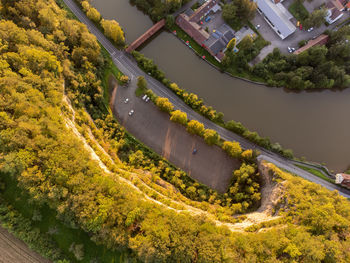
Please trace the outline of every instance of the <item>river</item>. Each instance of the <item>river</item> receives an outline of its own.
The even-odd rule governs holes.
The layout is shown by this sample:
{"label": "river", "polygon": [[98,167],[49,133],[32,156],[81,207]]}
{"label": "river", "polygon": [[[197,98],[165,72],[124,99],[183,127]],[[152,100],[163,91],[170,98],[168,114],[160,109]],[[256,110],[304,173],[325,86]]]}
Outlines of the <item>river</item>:
{"label": "river", "polygon": [[[200,59],[186,46],[173,35],[164,31],[142,48],[141,52],[153,59],[160,68],[165,72],[167,77],[186,90],[194,93],[203,98],[206,104],[224,113],[226,121],[232,119],[241,122],[252,131],[256,131],[262,136],[270,138],[272,142],[279,142],[283,147],[292,149],[297,157],[305,157],[309,160],[324,163],[331,169],[335,171],[342,171],[350,165],[350,123],[349,119],[350,107],[350,89],[340,91],[302,92],[298,93],[288,92],[281,88],[272,88],[251,83],[230,77],[221,73]],[[152,26],[152,21],[135,7],[130,5],[128,0],[93,0],[92,4],[99,10],[105,19],[116,19],[126,32],[126,41],[130,43]]]}

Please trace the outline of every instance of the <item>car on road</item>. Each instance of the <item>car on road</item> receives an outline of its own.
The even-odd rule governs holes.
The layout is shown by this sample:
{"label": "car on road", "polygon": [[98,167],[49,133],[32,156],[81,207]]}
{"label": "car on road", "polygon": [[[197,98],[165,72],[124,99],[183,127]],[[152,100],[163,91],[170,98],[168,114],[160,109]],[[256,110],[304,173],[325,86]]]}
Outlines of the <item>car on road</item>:
{"label": "car on road", "polygon": [[195,148],[192,153],[192,154],[196,154],[197,153],[197,149]]}
{"label": "car on road", "polygon": [[205,18],[205,22],[209,22],[211,19],[211,17],[209,16]]}
{"label": "car on road", "polygon": [[124,103],[128,103],[129,101],[129,99],[127,97],[124,101]]}
{"label": "car on road", "polygon": [[255,27],[257,30],[261,27],[260,24],[257,24]]}
{"label": "car on road", "polygon": [[145,100],[145,102],[147,102],[151,99],[147,96]]}
{"label": "car on road", "polygon": [[134,114],[134,110],[133,109],[131,110],[130,111],[128,114],[130,116]]}
{"label": "car on road", "polygon": [[309,32],[313,31],[314,28],[312,27],[308,29],[307,28],[307,32]]}

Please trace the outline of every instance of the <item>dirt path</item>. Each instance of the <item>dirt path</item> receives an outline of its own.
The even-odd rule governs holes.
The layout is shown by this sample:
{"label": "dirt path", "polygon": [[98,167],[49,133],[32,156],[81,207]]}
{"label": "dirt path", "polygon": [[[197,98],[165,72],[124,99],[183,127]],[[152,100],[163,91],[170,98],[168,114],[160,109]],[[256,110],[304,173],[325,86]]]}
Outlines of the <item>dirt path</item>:
{"label": "dirt path", "polygon": [[0,263],[49,263],[49,260],[45,259],[35,252],[30,250],[26,244],[22,241],[18,239],[7,231],[5,228],[0,227]]}

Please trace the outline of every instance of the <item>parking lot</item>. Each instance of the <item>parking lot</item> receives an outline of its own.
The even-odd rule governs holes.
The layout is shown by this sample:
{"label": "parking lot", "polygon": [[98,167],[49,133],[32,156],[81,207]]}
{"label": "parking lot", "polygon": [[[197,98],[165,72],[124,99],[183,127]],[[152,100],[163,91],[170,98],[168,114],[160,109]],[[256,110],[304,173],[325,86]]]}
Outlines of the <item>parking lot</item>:
{"label": "parking lot", "polygon": [[[293,47],[297,49],[299,47],[298,43],[303,40],[309,40],[320,35],[326,30],[331,30],[335,28],[339,24],[343,21],[350,17],[350,12],[344,12],[343,17],[328,27],[324,23],[321,27],[317,28],[310,32],[297,28],[295,32],[283,40],[282,40],[270,26],[261,14],[257,12],[255,17],[252,22],[255,26],[259,24],[260,26],[259,31],[262,36],[266,40],[271,42],[271,46],[265,47],[259,55],[259,59],[261,60],[271,51],[275,48],[279,48],[282,53],[288,54],[288,47]],[[286,0],[283,4],[287,7],[293,0]],[[297,20],[291,20],[294,22]]]}

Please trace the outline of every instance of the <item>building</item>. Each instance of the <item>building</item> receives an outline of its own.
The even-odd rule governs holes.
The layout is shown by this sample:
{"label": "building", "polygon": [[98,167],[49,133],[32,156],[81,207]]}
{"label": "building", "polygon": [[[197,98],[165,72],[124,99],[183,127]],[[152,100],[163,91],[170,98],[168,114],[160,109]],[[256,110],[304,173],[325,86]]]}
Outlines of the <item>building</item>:
{"label": "building", "polygon": [[342,10],[344,10],[344,6],[338,1],[340,0],[331,0],[327,2],[325,6],[327,10],[327,14],[325,18],[328,23],[331,24],[340,19],[343,15]]}
{"label": "building", "polygon": [[209,53],[213,56],[220,62],[223,56],[222,53],[225,50],[228,43],[231,39],[235,37],[234,32],[227,24],[223,24],[214,32],[210,34],[206,31],[204,29],[201,24],[201,21],[211,13],[215,13],[221,10],[221,8],[218,4],[220,0],[209,0],[194,12],[190,9],[179,15],[176,20],[176,24],[182,29],[200,45],[207,49]]}
{"label": "building", "polygon": [[350,189],[350,175],[348,174],[342,173],[338,173],[340,174],[336,174],[336,178],[335,182],[336,184],[340,184],[342,186]]}
{"label": "building", "polygon": [[284,39],[295,32],[296,28],[292,22],[290,21],[293,17],[284,6],[280,3],[275,4],[272,0],[256,0],[258,12],[264,16],[264,18],[275,32],[276,32],[281,39]]}
{"label": "building", "polygon": [[295,51],[294,54],[298,55],[299,54],[303,52],[316,45],[324,45],[328,42],[329,36],[324,34],[322,34],[315,39],[309,40],[307,44],[304,46]]}

